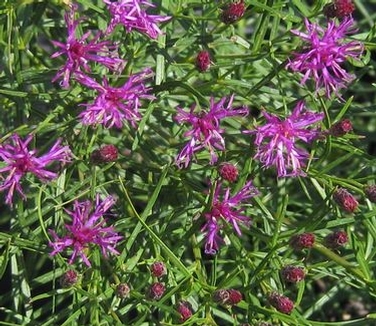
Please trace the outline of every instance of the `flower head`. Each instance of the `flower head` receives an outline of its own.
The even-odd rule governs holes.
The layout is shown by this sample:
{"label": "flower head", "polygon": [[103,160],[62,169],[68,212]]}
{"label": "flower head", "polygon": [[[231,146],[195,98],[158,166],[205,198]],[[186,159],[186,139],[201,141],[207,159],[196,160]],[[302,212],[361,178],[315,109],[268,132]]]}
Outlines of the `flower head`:
{"label": "flower head", "polygon": [[155,277],[159,278],[167,274],[167,272],[166,265],[162,262],[154,262],[150,267],[151,274]]}
{"label": "flower head", "polygon": [[176,307],[177,312],[181,315],[180,316],[179,322],[182,323],[189,319],[192,315],[193,313],[193,309],[191,304],[187,301],[181,300],[183,301],[178,302],[177,306]]}
{"label": "flower head", "polygon": [[256,127],[256,131],[246,131],[245,133],[256,134],[255,144],[256,146],[256,153],[254,158],[259,160],[265,167],[276,166],[278,177],[293,176],[304,176],[305,174],[302,170],[310,154],[305,150],[296,146],[298,140],[308,143],[320,135],[318,130],[314,128],[308,129],[309,126],[322,120],[324,116],[322,113],[316,113],[305,110],[305,106],[303,101],[298,103],[293,112],[289,117],[283,120],[266,112],[262,112],[267,122],[267,123],[260,127]]}
{"label": "flower head", "polygon": [[163,295],[164,294],[166,289],[164,284],[159,282],[154,282],[156,283],[151,284],[149,288],[147,293],[147,297],[152,300],[160,300]]}
{"label": "flower head", "polygon": [[218,171],[219,171],[219,174],[223,179],[228,181],[229,182],[234,182],[237,180],[239,172],[236,166],[230,163],[226,162],[222,164],[221,164]]}
{"label": "flower head", "polygon": [[101,250],[102,254],[107,257],[109,252],[116,254],[120,254],[115,248],[118,241],[122,239],[114,229],[113,227],[106,227],[104,216],[115,203],[115,199],[110,195],[101,202],[99,195],[97,195],[95,204],[88,200],[83,202],[75,201],[72,211],[66,211],[72,217],[72,223],[64,225],[68,233],[61,239],[52,229],[50,232],[55,241],[48,243],[54,249],[51,255],[55,255],[63,251],[67,248],[71,248],[73,252],[68,263],[72,264],[75,259],[80,256],[85,264],[90,267],[91,264],[86,254],[91,246],[98,246]]}
{"label": "flower head", "polygon": [[208,51],[202,50],[197,55],[195,62],[195,64],[198,70],[201,72],[207,71],[209,69],[211,62],[211,60],[210,55]]}
{"label": "flower head", "polygon": [[333,249],[337,249],[345,245],[348,241],[348,236],[346,232],[342,230],[337,230],[328,235],[324,238],[324,242],[327,247]]}
{"label": "flower head", "polygon": [[237,234],[240,236],[241,232],[238,223],[249,225],[250,223],[250,218],[242,214],[245,208],[237,208],[239,206],[258,194],[258,190],[252,185],[252,181],[248,181],[244,186],[237,194],[231,196],[230,192],[230,188],[227,188],[222,198],[222,184],[218,182],[214,190],[211,210],[205,214],[206,222],[201,231],[206,231],[206,236],[205,253],[210,254],[215,254],[218,250],[219,247],[218,242],[222,242],[222,240],[218,234],[221,228],[222,223],[221,220],[231,225]]}
{"label": "flower head", "polygon": [[120,87],[114,87],[110,86],[106,78],[103,79],[103,86],[94,80],[80,73],[75,77],[83,84],[98,91],[98,94],[93,103],[89,104],[81,104],[87,108],[79,115],[83,124],[88,125],[94,125],[101,124],[107,128],[115,127],[120,128],[123,126],[125,120],[129,121],[132,126],[136,128],[136,121],[141,120],[141,115],[139,111],[142,99],[147,99],[151,100],[155,97],[147,93],[151,90],[145,86],[144,81],[152,76],[152,72],[149,68],[139,73],[131,75],[125,84]]}
{"label": "flower head", "polygon": [[354,23],[353,18],[346,18],[337,26],[335,21],[329,21],[326,29],[310,22],[307,18],[305,22],[307,33],[300,32],[292,29],[292,33],[300,37],[306,44],[301,53],[295,53],[294,56],[286,66],[292,70],[304,74],[303,78],[300,82],[303,84],[310,78],[314,80],[317,93],[321,88],[325,88],[325,93],[328,98],[334,93],[339,96],[339,90],[347,86],[355,77],[354,75],[347,73],[345,69],[340,66],[350,57],[358,59],[363,51],[363,44],[357,41],[345,42],[344,39],[346,35],[354,32],[351,29]]}
{"label": "flower head", "polygon": [[353,213],[357,208],[358,207],[358,203],[354,196],[345,189],[343,188],[339,188],[334,191],[333,196],[334,201],[345,211],[349,213]]}
{"label": "flower head", "polygon": [[314,245],[315,241],[315,235],[311,233],[301,233],[303,234],[298,234],[291,237],[290,242],[289,241],[291,247],[296,250],[301,250],[306,248],[310,248]]}
{"label": "flower head", "polygon": [[246,8],[245,7],[244,0],[237,0],[239,1],[228,3],[230,4],[226,5],[222,12],[221,12],[220,20],[226,24],[232,24],[239,20],[244,14]]}
{"label": "flower head", "polygon": [[178,107],[178,113],[175,117],[175,120],[179,123],[189,123],[193,127],[183,135],[186,137],[191,137],[190,141],[189,141],[176,158],[176,163],[179,168],[188,167],[189,164],[194,154],[204,148],[208,149],[211,157],[210,164],[214,164],[217,160],[217,156],[214,149],[223,150],[225,149],[225,143],[221,134],[225,131],[219,127],[220,121],[224,118],[234,116],[245,116],[249,113],[247,107],[234,108],[232,107],[233,97],[232,95],[226,105],[226,97],[222,98],[219,102],[215,103],[213,96],[210,100],[209,112],[202,111],[198,113],[194,113],[195,107],[193,105],[191,108],[189,113]]}
{"label": "flower head", "polygon": [[107,6],[111,16],[111,20],[108,26],[106,33],[111,33],[118,24],[123,25],[128,33],[134,30],[136,30],[147,35],[152,39],[156,39],[159,35],[163,34],[157,24],[168,20],[172,17],[164,16],[147,14],[146,9],[156,7],[147,1],[143,0],[120,0],[118,1],[104,0]]}
{"label": "flower head", "polygon": [[55,58],[62,55],[66,56],[66,63],[59,69],[52,82],[62,78],[61,86],[67,89],[70,85],[70,80],[72,76],[78,72],[90,72],[91,70],[89,63],[90,61],[99,63],[105,66],[112,71],[119,72],[124,68],[125,61],[119,58],[117,52],[117,45],[112,44],[110,41],[99,41],[101,34],[97,33],[90,41],[89,39],[91,32],[89,31],[80,37],[76,37],[76,30],[82,20],[82,19],[74,20],[75,10],[75,6],[72,6],[72,10],[65,14],[65,20],[68,30],[68,35],[66,43],[63,43],[56,41],[51,42],[60,49],[50,57]]}
{"label": "flower head", "polygon": [[274,292],[269,295],[268,300],[271,305],[277,310],[282,313],[286,314],[290,314],[294,307],[294,305],[292,301],[287,297],[283,295],[276,292]]}
{"label": "flower head", "polygon": [[[47,153],[39,157],[36,156],[38,150],[29,150],[28,147],[34,136],[30,135],[23,141],[18,134],[13,134],[10,139],[10,143],[0,144],[0,157],[3,161],[5,165],[0,170],[0,177],[3,181],[0,187],[0,191],[8,190],[6,198],[6,204],[12,206],[14,191],[15,190],[25,199],[26,197],[21,188],[21,178],[28,173],[34,174],[38,178],[43,181],[48,181],[56,178],[59,174],[45,169],[46,167],[54,162],[69,162],[71,158],[71,152],[68,146],[61,146],[61,139],[57,140],[55,143]],[[4,181],[3,173],[8,173]]]}
{"label": "flower head", "polygon": [[302,281],[305,277],[305,273],[303,268],[290,265],[287,266],[286,266],[281,270],[281,274],[284,281],[290,283],[296,283]]}

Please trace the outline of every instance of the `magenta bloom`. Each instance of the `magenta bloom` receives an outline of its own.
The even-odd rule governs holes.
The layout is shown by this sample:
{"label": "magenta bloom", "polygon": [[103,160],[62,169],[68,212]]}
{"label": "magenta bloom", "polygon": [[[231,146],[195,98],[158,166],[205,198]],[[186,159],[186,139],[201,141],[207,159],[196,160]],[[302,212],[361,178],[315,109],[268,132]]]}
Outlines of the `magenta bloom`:
{"label": "magenta bloom", "polygon": [[316,24],[310,23],[306,18],[305,22],[307,33],[300,32],[292,29],[292,33],[301,37],[306,44],[301,53],[295,53],[294,56],[286,66],[296,72],[301,72],[304,76],[300,83],[304,84],[309,79],[314,79],[317,92],[324,87],[326,95],[329,99],[333,91],[339,97],[338,90],[345,87],[356,77],[354,75],[347,73],[345,69],[340,66],[349,56],[358,60],[363,51],[363,44],[357,41],[345,42],[344,39],[346,35],[355,32],[351,28],[354,23],[352,17],[347,17],[337,26],[335,20],[330,20],[326,29],[323,28]]}
{"label": "magenta bloom", "polygon": [[204,148],[208,149],[211,157],[210,164],[214,164],[217,160],[217,156],[214,149],[223,150],[225,149],[225,143],[221,134],[225,131],[219,128],[220,120],[227,117],[236,116],[246,116],[248,113],[248,108],[244,107],[233,108],[232,105],[234,94],[225,106],[226,97],[222,98],[218,103],[215,103],[213,96],[210,100],[210,107],[208,112],[202,111],[194,114],[195,105],[192,106],[189,112],[187,112],[180,108],[177,108],[178,112],[174,119],[179,123],[188,123],[192,125],[192,129],[184,134],[185,137],[191,137],[190,141],[189,141],[176,158],[176,163],[179,168],[183,167],[187,168],[195,152],[199,151]]}
{"label": "magenta bloom", "polygon": [[144,0],[120,0],[118,1],[104,0],[111,15],[111,20],[107,29],[106,33],[111,33],[115,27],[120,24],[123,25],[128,33],[134,29],[149,36],[150,38],[155,39],[160,35],[163,34],[157,24],[161,22],[169,20],[172,17],[156,15],[151,15],[146,12],[147,8],[156,6]]}
{"label": "magenta bloom", "polygon": [[75,259],[80,256],[86,265],[90,267],[91,263],[86,255],[91,245],[95,245],[99,247],[106,258],[108,257],[108,252],[115,254],[120,254],[115,248],[117,242],[123,238],[116,233],[113,227],[105,227],[105,221],[104,216],[116,202],[112,195],[101,201],[99,195],[97,195],[95,204],[88,200],[83,202],[75,201],[73,211],[66,211],[72,218],[72,224],[65,226],[67,232],[66,236],[59,238],[53,229],[49,231],[55,241],[48,244],[54,249],[51,255],[55,255],[63,251],[67,248],[71,248],[73,252],[68,264],[72,264]]}
{"label": "magenta bloom", "polygon": [[[69,162],[71,158],[71,152],[68,146],[61,146],[61,139],[57,140],[50,150],[45,154],[39,157],[36,156],[37,152],[36,150],[29,150],[28,146],[33,138],[33,135],[29,135],[23,142],[18,134],[13,134],[10,138],[10,143],[0,144],[0,156],[3,161],[4,166],[0,169],[0,178],[3,182],[0,186],[0,191],[8,190],[6,198],[6,204],[13,206],[14,189],[25,199],[27,199],[21,188],[21,178],[29,172],[33,174],[42,181],[48,181],[56,178],[59,174],[45,169],[47,166],[54,162]],[[8,174],[4,180],[4,173]]]}
{"label": "magenta bloom", "polygon": [[309,158],[309,154],[305,149],[295,146],[298,140],[308,143],[315,139],[319,134],[319,130],[314,128],[308,129],[309,126],[323,120],[324,114],[320,113],[315,113],[305,110],[305,105],[303,101],[299,101],[292,114],[284,120],[281,119],[264,111],[263,114],[268,123],[260,127],[256,127],[256,131],[246,131],[245,133],[256,134],[255,144],[256,146],[256,154],[254,158],[260,161],[264,167],[276,166],[278,177],[293,176],[303,176],[306,174],[301,170],[305,165],[305,161]]}
{"label": "magenta bloom", "polygon": [[101,33],[97,33],[91,40],[87,40],[92,32],[89,31],[79,38],[76,35],[76,30],[82,19],[74,20],[75,10],[75,6],[73,6],[71,11],[65,14],[65,20],[68,30],[68,35],[66,43],[62,43],[57,41],[51,41],[55,45],[61,49],[53,54],[52,54],[51,58],[55,58],[62,55],[65,55],[67,60],[63,67],[60,68],[55,76],[52,80],[52,82],[62,78],[61,86],[68,89],[71,76],[78,72],[82,72],[81,67],[85,73],[91,71],[89,64],[90,61],[99,63],[105,66],[112,71],[119,72],[124,68],[125,61],[119,58],[117,52],[117,45],[112,44],[110,41],[98,41],[101,36]]}
{"label": "magenta bloom", "polygon": [[206,237],[205,252],[208,254],[215,254],[219,248],[219,242],[223,242],[219,234],[221,228],[224,223],[227,223],[231,225],[236,233],[240,236],[241,232],[238,223],[241,223],[246,225],[250,225],[250,218],[242,214],[245,208],[237,208],[244,203],[248,203],[249,199],[255,196],[260,192],[252,185],[252,181],[248,181],[238,193],[233,196],[230,193],[230,188],[227,188],[222,196],[223,191],[222,184],[218,182],[214,190],[212,206],[210,211],[205,214],[206,222],[201,230],[202,232],[206,231]]}
{"label": "magenta bloom", "polygon": [[98,95],[92,104],[83,104],[86,108],[79,116],[83,124],[88,125],[92,125],[101,124],[107,128],[115,127],[120,128],[123,126],[124,120],[128,120],[134,128],[136,125],[136,121],[142,119],[138,109],[141,105],[141,99],[147,99],[151,100],[155,97],[147,93],[151,90],[144,85],[144,80],[150,78],[153,74],[150,69],[146,69],[140,73],[131,75],[125,84],[120,87],[113,87],[109,86],[108,81],[104,76],[103,81],[103,86],[94,80],[82,74],[77,74],[77,80],[83,84],[98,91]]}

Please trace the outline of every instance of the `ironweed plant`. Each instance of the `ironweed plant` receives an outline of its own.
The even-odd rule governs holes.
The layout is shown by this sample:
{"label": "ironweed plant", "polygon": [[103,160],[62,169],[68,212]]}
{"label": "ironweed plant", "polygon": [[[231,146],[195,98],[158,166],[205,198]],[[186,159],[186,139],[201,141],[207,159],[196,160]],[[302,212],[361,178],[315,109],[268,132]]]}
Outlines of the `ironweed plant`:
{"label": "ironweed plant", "polygon": [[0,325],[270,325],[355,326],[376,324],[376,245],[376,154],[375,1],[327,0],[318,1],[250,0],[81,0],[25,1],[4,0],[0,6],[0,100],[2,115],[0,122],[0,286]]}

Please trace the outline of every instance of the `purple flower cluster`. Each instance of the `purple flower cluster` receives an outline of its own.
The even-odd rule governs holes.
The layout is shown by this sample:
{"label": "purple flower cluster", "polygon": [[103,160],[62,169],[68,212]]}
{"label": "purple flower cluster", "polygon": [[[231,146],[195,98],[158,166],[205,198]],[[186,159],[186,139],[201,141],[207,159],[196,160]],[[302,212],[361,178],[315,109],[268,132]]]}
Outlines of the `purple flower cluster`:
{"label": "purple flower cluster", "polygon": [[340,97],[339,90],[346,87],[356,76],[348,73],[341,65],[349,58],[359,59],[363,51],[364,46],[361,42],[355,41],[345,42],[346,35],[354,32],[354,21],[351,17],[347,17],[340,22],[338,26],[334,20],[329,20],[326,30],[317,24],[311,23],[307,18],[305,21],[307,32],[305,33],[292,29],[292,33],[300,37],[305,43],[302,52],[297,52],[287,65],[287,67],[296,72],[300,72],[304,75],[301,81],[302,85],[309,79],[313,79],[315,83],[316,93],[324,87],[326,96],[330,98],[333,93]]}
{"label": "purple flower cluster", "polygon": [[117,87],[113,87],[109,85],[107,78],[103,78],[103,84],[99,84],[94,80],[84,75],[78,75],[77,80],[82,84],[97,91],[98,95],[92,104],[80,104],[87,107],[79,116],[83,124],[88,125],[94,125],[101,124],[106,128],[110,128],[114,126],[118,128],[123,127],[124,121],[129,121],[132,126],[136,127],[136,121],[142,119],[139,110],[141,103],[141,99],[147,99],[151,100],[155,97],[148,94],[150,88],[146,87],[143,82],[154,74],[150,69],[146,69],[140,73],[131,75],[124,85]]}
{"label": "purple flower cluster", "polygon": [[309,153],[304,149],[297,146],[296,143],[299,140],[308,143],[318,137],[319,133],[318,128],[312,128],[308,129],[308,127],[321,121],[324,116],[322,113],[316,113],[306,110],[304,102],[300,101],[297,105],[290,116],[283,120],[276,116],[263,111],[263,115],[267,122],[262,126],[256,127],[256,130],[246,131],[244,132],[256,135],[255,143],[256,147],[256,153],[254,158],[260,161],[264,167],[268,167],[272,166],[276,167],[278,177],[293,176],[305,176],[303,169],[305,162],[309,157]]}
{"label": "purple flower cluster", "polygon": [[[157,24],[171,18],[148,14],[146,10],[155,6],[147,1],[141,0],[129,0],[109,1],[105,0],[111,19],[105,33],[98,31],[93,37],[90,30],[80,36],[78,32],[81,28],[81,23],[85,18],[75,18],[78,13],[78,5],[72,4],[69,11],[65,15],[68,35],[65,43],[56,41],[51,42],[60,49],[50,57],[54,58],[64,56],[66,61],[51,81],[61,80],[61,86],[69,89],[72,79],[87,87],[96,91],[97,95],[92,103],[80,104],[87,108],[78,116],[84,125],[95,125],[100,124],[107,128],[115,127],[121,128],[127,120],[133,127],[137,126],[136,121],[141,119],[140,109],[142,99],[153,100],[154,96],[149,94],[150,88],[145,85],[145,81],[153,76],[152,70],[147,68],[140,72],[130,75],[122,86],[111,86],[108,78],[104,77],[100,83],[88,75],[93,72],[93,64],[100,64],[119,76],[125,67],[126,61],[120,58],[118,52],[118,45],[101,38],[112,32],[117,24],[124,25],[127,31],[137,30],[153,39],[157,38],[162,33]],[[72,217],[72,224],[65,224],[67,234],[61,239],[54,230],[49,230],[54,240],[49,243],[53,249],[52,256],[69,248],[73,250],[69,263],[73,263],[79,255],[87,266],[91,266],[87,253],[94,246],[98,246],[106,258],[109,252],[119,254],[115,247],[122,237],[117,234],[112,227],[105,226],[106,222],[104,217],[116,201],[110,196],[101,201],[98,195],[94,204],[89,201],[75,202],[73,210],[66,212]],[[29,171],[44,181],[57,177],[56,173],[45,170],[46,165],[54,161],[68,162],[70,157],[69,148],[60,146],[60,139],[46,155],[37,158],[34,151],[28,151],[27,146],[32,139],[31,135],[23,143],[17,134],[12,138],[14,145],[0,145],[0,156],[7,165],[0,169],[0,173],[8,172],[8,176],[0,187],[0,192],[8,188],[7,203],[11,204],[15,189],[24,197],[20,184],[20,178]],[[117,158],[117,151],[112,151],[112,156]]]}
{"label": "purple flower cluster", "polygon": [[[29,150],[29,144],[33,139],[33,135],[30,135],[23,141],[18,134],[13,134],[9,140],[11,141],[0,145],[0,156],[6,166],[0,168],[0,176],[2,183],[0,186],[0,191],[8,191],[5,203],[13,207],[13,198],[15,189],[25,200],[26,198],[21,186],[21,178],[28,173],[35,175],[39,179],[43,181],[48,181],[56,178],[59,174],[46,169],[47,166],[55,162],[66,163],[71,160],[71,152],[68,146],[61,146],[61,139],[58,139],[48,152],[41,156],[37,157],[37,150]],[[8,175],[4,178],[3,174],[7,174]]]}
{"label": "purple flower cluster", "polygon": [[172,17],[147,14],[147,8],[153,8],[156,6],[144,0],[120,0],[118,1],[104,0],[104,3],[106,3],[111,16],[111,20],[108,26],[106,33],[111,33],[117,25],[123,25],[128,33],[133,30],[137,30],[142,33],[148,35],[151,39],[156,39],[159,35],[163,34],[157,24],[168,20]]}
{"label": "purple flower cluster", "polygon": [[117,52],[118,46],[108,41],[99,41],[102,35],[99,31],[94,37],[90,39],[91,32],[89,31],[79,38],[77,35],[77,29],[83,19],[74,19],[77,7],[73,5],[71,10],[65,14],[65,21],[67,25],[68,34],[66,43],[56,41],[52,41],[53,45],[61,49],[55,53],[50,57],[55,58],[64,55],[66,58],[66,63],[59,69],[52,82],[62,79],[61,86],[65,88],[70,88],[70,79],[78,73],[88,73],[92,71],[88,62],[95,62],[103,65],[114,72],[120,73],[125,65],[125,61],[119,58]]}
{"label": "purple flower cluster", "polygon": [[[151,100],[155,97],[149,94],[150,88],[145,86],[144,82],[152,77],[153,73],[149,67],[140,72],[130,75],[127,81],[120,87],[111,87],[107,78],[102,78],[102,85],[87,75],[93,71],[89,63],[100,63],[118,75],[123,71],[126,61],[119,58],[118,46],[107,40],[100,40],[104,34],[100,32],[90,39],[91,31],[86,32],[82,37],[77,37],[77,29],[84,18],[74,19],[77,12],[77,5],[72,5],[70,11],[65,15],[68,31],[67,43],[53,41],[54,45],[61,49],[53,54],[52,58],[64,55],[67,61],[58,71],[52,81],[62,79],[61,85],[65,88],[69,88],[72,77],[84,86],[99,92],[99,94],[92,104],[81,104],[87,107],[79,116],[82,123],[86,125],[94,125],[101,124],[106,128],[117,127],[122,128],[126,120],[134,127],[138,126],[135,122],[141,118],[139,111],[142,99]],[[107,5],[112,18],[105,35],[110,33],[117,24],[124,24],[128,31],[136,29],[148,35],[152,38],[156,38],[161,32],[157,25],[158,22],[164,21],[170,18],[156,15],[148,15],[143,7],[155,7],[146,1],[129,0],[116,1],[104,1]]]}
{"label": "purple flower cluster", "polygon": [[219,236],[219,232],[226,223],[232,225],[233,229],[239,236],[242,234],[238,223],[244,224],[249,226],[251,221],[249,217],[242,214],[245,209],[244,207],[239,207],[258,194],[258,190],[253,186],[252,181],[248,181],[239,192],[232,196],[230,187],[224,191],[220,182],[216,183],[213,193],[213,199],[210,211],[204,214],[206,222],[202,228],[201,231],[206,233],[206,237],[205,252],[208,254],[215,254],[219,248],[219,243],[223,242],[222,238]]}
{"label": "purple flower cluster", "polygon": [[195,112],[196,105],[192,106],[189,112],[187,112],[180,107],[176,108],[178,112],[174,119],[179,123],[187,123],[191,125],[191,129],[184,134],[185,137],[190,137],[189,141],[180,152],[176,159],[176,163],[179,168],[188,167],[195,153],[205,148],[209,150],[210,156],[210,164],[215,164],[218,158],[215,149],[223,151],[225,148],[225,141],[221,134],[225,131],[220,128],[220,121],[226,117],[241,116],[246,116],[248,113],[248,108],[244,107],[240,107],[236,108],[232,107],[234,95],[232,95],[229,100],[225,97],[216,103],[213,97],[211,97],[209,109],[207,112],[203,110]]}
{"label": "purple flower cluster", "polygon": [[55,241],[48,243],[54,249],[51,255],[55,255],[63,251],[67,248],[72,248],[73,252],[68,263],[72,264],[79,255],[85,264],[90,267],[91,264],[88,258],[87,254],[92,246],[99,246],[104,257],[107,257],[109,252],[116,254],[120,253],[114,248],[122,237],[111,227],[106,227],[104,216],[115,203],[115,199],[110,196],[101,201],[99,195],[97,195],[95,204],[88,200],[83,202],[75,201],[72,212],[67,210],[72,219],[72,223],[64,225],[68,233],[61,238],[52,230],[49,231]]}

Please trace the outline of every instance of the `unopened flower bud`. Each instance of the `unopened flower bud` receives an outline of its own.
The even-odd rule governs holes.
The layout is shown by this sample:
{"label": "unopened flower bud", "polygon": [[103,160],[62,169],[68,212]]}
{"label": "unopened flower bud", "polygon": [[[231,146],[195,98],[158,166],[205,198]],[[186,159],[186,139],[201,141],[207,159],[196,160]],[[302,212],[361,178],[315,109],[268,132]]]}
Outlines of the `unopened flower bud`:
{"label": "unopened flower bud", "polygon": [[347,191],[347,190],[343,188],[339,188],[334,191],[333,196],[334,201],[345,211],[351,213],[352,213],[357,209],[358,205],[358,203],[354,196]]}
{"label": "unopened flower bud", "polygon": [[180,317],[179,322],[182,323],[189,319],[192,315],[193,313],[193,309],[191,304],[187,301],[183,301],[185,300],[181,301],[177,304],[177,311],[180,315]]}
{"label": "unopened flower bud", "polygon": [[162,262],[154,262],[150,267],[151,274],[155,277],[159,278],[167,274],[167,270],[165,264]]}
{"label": "unopened flower bud", "polygon": [[124,283],[121,283],[117,285],[116,290],[116,294],[119,298],[124,299],[124,298],[128,298],[130,294],[130,288],[128,284]]}
{"label": "unopened flower bud", "polygon": [[240,19],[244,14],[246,8],[245,7],[244,0],[240,0],[235,2],[230,3],[223,8],[220,18],[222,22],[226,24],[230,24],[234,23]]}
{"label": "unopened flower bud", "polygon": [[233,289],[217,289],[213,294],[213,300],[218,303],[222,305],[228,305],[230,306],[235,305],[241,301],[242,299],[242,295],[240,291]]}
{"label": "unopened flower bud", "polygon": [[331,249],[337,249],[345,245],[348,241],[348,237],[346,232],[342,230],[338,230],[340,231],[335,231],[325,237],[324,242],[327,247]]}
{"label": "unopened flower bud", "polygon": [[290,314],[294,307],[294,305],[292,301],[287,297],[281,294],[274,292],[269,295],[268,300],[271,305],[277,310],[282,313],[286,314]]}
{"label": "unopened flower bud", "polygon": [[232,183],[236,181],[238,177],[238,170],[235,165],[234,165],[230,163],[224,163],[220,165],[219,169],[219,173],[222,178]]}
{"label": "unopened flower bud", "polygon": [[60,279],[60,283],[63,288],[68,288],[74,285],[78,282],[79,278],[79,274],[76,271],[72,270],[68,270]]}
{"label": "unopened flower bud", "polygon": [[296,283],[302,281],[305,277],[305,273],[303,268],[289,265],[290,266],[286,266],[281,270],[281,274],[284,281],[290,283]]}
{"label": "unopened flower bud", "polygon": [[114,145],[110,144],[111,145],[106,145],[102,147],[99,149],[94,150],[91,155],[91,161],[95,164],[107,163],[112,162],[117,160],[118,156],[118,151],[116,147]]}
{"label": "unopened flower bud", "polygon": [[291,247],[296,250],[301,250],[307,248],[311,248],[313,245],[315,241],[315,235],[311,233],[301,233],[303,234],[293,235],[295,236],[291,237],[290,242],[289,241]]}
{"label": "unopened flower bud", "polygon": [[233,289],[229,289],[229,294],[230,294],[228,302],[229,305],[235,305],[237,304],[243,299],[242,294],[240,291]]}
{"label": "unopened flower bud", "polygon": [[208,70],[210,66],[211,62],[211,60],[210,55],[208,51],[202,50],[197,54],[196,61],[195,63],[198,70],[202,72],[204,72]]}
{"label": "unopened flower bud", "polygon": [[376,203],[376,185],[368,185],[370,186],[366,186],[364,190],[367,197],[372,203]]}
{"label": "unopened flower bud", "polygon": [[157,300],[161,299],[161,298],[165,292],[165,286],[164,284],[159,282],[155,282],[149,287],[148,292],[147,294],[149,299],[153,300]]}
{"label": "unopened flower bud", "polygon": [[323,12],[326,17],[331,18],[339,18],[339,19],[343,18],[352,14],[355,9],[355,7],[352,1],[353,0],[333,0],[333,2],[328,4],[324,6]]}
{"label": "unopened flower bud", "polygon": [[334,137],[339,137],[343,136],[353,130],[351,121],[348,119],[344,119],[332,125],[329,131],[331,135],[336,136]]}

